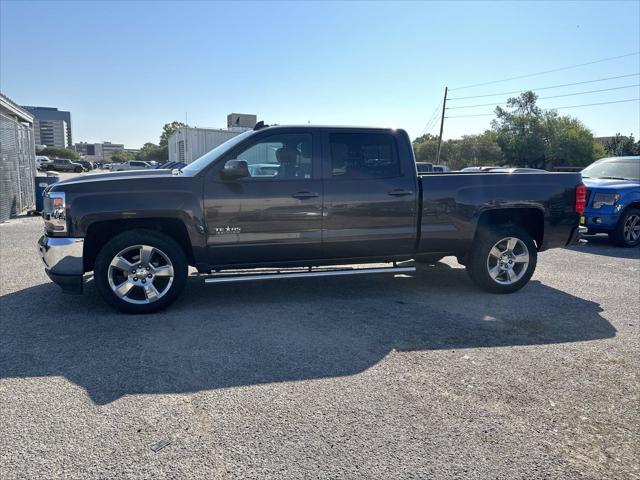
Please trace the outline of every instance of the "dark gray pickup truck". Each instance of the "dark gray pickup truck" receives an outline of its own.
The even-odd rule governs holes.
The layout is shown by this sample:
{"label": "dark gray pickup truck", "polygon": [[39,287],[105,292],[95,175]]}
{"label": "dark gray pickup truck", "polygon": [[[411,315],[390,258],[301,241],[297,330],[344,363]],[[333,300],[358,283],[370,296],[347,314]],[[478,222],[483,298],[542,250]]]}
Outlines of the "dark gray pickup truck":
{"label": "dark gray pickup truck", "polygon": [[[446,255],[455,255],[477,285],[490,292],[505,293],[521,289],[533,275],[539,251],[576,242],[579,235],[579,217],[583,209],[585,190],[579,173],[446,173],[418,176],[410,139],[404,130],[347,127],[277,126],[260,128],[240,134],[180,170],[129,171],[79,177],[51,185],[45,192],[44,222],[46,235],[38,241],[48,276],[67,292],[82,293],[83,273],[94,271],[94,283],[105,300],[124,312],[141,313],[156,311],[172,303],[186,284],[189,266],[195,267],[206,283],[390,272],[410,272],[416,268],[405,261],[433,262]],[[362,266],[388,262],[387,267]]]}

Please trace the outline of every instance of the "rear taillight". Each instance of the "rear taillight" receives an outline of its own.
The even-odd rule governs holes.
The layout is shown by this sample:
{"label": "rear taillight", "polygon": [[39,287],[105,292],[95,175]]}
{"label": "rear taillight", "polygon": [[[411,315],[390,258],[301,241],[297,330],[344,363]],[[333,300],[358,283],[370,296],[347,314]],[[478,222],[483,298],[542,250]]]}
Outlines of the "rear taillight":
{"label": "rear taillight", "polygon": [[579,214],[583,214],[585,210],[586,206],[586,198],[587,190],[585,184],[581,184],[576,187],[575,196],[575,211]]}

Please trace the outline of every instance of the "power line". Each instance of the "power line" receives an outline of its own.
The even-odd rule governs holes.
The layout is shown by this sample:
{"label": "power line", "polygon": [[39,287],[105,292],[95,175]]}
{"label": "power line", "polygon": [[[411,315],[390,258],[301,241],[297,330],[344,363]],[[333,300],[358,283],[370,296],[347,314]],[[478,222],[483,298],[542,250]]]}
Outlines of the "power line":
{"label": "power line", "polygon": [[520,93],[524,91],[537,91],[558,88],[568,86],[572,86],[584,84],[593,83],[610,80],[640,75],[640,72],[636,73],[617,76],[584,81],[550,86],[543,87],[530,89],[522,89],[513,91],[489,94],[460,97],[448,98],[448,101],[453,101],[457,100],[478,98],[495,96],[499,96]]}
{"label": "power line", "polygon": [[422,131],[421,136],[425,135],[433,126],[434,125],[437,118],[437,115],[440,110],[440,105],[437,105],[430,118]]}
{"label": "power line", "polygon": [[[640,101],[640,98],[633,99],[629,99],[614,101],[586,104],[566,106],[554,107],[544,107],[542,108],[554,110],[585,107],[602,105],[611,104],[623,103],[627,102]],[[485,113],[483,114],[457,115],[453,116],[448,116],[444,118],[458,118],[471,117],[492,116],[496,113]]]}
{"label": "power line", "polygon": [[[539,97],[538,100],[557,98],[587,94],[610,91],[623,89],[635,87],[639,87],[640,83],[631,85],[601,89],[586,91],[558,95],[543,97]],[[447,107],[447,110],[452,109],[458,109],[479,107],[497,105],[503,105],[508,102],[501,102],[497,103],[493,102],[492,103],[480,104],[469,105],[452,107]]]}
{"label": "power line", "polygon": [[479,83],[458,87],[450,90],[458,90],[471,88],[488,85],[519,79],[551,73],[562,71],[598,63],[624,58],[640,54],[640,50],[636,52],[617,56],[600,59],[584,63],[567,66],[524,75],[522,75],[486,82]]}

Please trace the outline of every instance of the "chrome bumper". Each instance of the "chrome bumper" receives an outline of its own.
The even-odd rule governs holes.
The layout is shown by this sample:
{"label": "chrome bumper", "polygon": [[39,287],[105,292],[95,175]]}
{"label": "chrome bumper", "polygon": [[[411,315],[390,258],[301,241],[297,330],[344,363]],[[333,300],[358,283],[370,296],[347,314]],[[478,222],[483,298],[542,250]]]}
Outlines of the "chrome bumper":
{"label": "chrome bumper", "polygon": [[61,275],[81,275],[84,273],[83,268],[83,238],[59,237],[49,237],[45,235],[40,238],[38,242],[39,251],[46,268],[48,274]]}

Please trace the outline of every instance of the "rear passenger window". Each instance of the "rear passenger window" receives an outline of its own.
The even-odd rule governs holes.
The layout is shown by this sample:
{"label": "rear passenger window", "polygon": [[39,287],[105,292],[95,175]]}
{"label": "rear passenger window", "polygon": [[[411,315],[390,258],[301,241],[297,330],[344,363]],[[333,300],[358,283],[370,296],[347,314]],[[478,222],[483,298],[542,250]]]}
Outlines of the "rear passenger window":
{"label": "rear passenger window", "polygon": [[395,140],[393,136],[388,134],[342,133],[330,134],[332,176],[336,178],[383,178],[399,176],[401,172],[399,161],[395,146]]}

